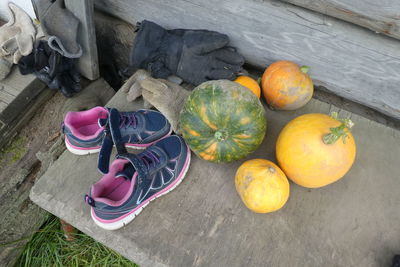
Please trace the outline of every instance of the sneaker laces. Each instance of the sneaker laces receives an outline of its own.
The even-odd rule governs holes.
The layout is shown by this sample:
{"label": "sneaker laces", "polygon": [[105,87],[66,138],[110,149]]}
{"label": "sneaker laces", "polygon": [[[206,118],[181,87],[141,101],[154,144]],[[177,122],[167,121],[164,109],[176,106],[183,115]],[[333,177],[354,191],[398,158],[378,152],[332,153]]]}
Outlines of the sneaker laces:
{"label": "sneaker laces", "polygon": [[[143,166],[147,169],[143,170],[147,173],[150,169],[152,167],[156,167],[157,165],[160,161],[159,156],[155,153],[151,151],[143,151],[138,158],[143,164]],[[133,176],[136,171],[135,167],[131,164],[127,164],[123,169],[123,170],[118,172],[116,176],[119,177],[123,177],[128,180],[131,180]]]}
{"label": "sneaker laces", "polygon": [[127,128],[133,126],[131,127],[136,128],[137,126],[137,119],[134,113],[130,112],[126,112],[128,113],[119,113],[120,117],[120,123],[119,127],[122,128]]}
{"label": "sneaker laces", "polygon": [[[124,113],[119,113],[119,119],[120,125],[119,123],[119,128],[127,128],[133,126],[131,127],[136,128],[138,123],[137,124],[137,119],[134,113],[128,112]],[[108,125],[108,123],[109,117],[105,118],[100,118],[98,121],[98,123],[100,127],[104,127]]]}
{"label": "sneaker laces", "polygon": [[155,153],[151,151],[147,150],[146,149],[143,153],[142,151],[142,155],[141,159],[145,166],[146,166],[147,170],[150,170],[151,167],[155,167],[160,161],[159,156]]}

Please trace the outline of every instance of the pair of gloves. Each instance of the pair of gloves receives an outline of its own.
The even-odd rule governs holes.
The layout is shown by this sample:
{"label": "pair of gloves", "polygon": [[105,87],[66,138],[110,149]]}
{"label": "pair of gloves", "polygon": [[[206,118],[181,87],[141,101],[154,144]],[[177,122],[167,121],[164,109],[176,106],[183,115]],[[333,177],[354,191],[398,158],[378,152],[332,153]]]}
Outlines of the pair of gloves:
{"label": "pair of gloves", "polygon": [[[25,75],[32,73],[45,83],[52,89],[59,89],[66,97],[70,97],[81,90],[80,83],[80,74],[76,71],[74,58],[79,58],[82,54],[82,49],[76,40],[79,21],[70,11],[65,8],[63,0],[35,0],[34,3],[42,25],[35,25],[27,13],[13,3],[8,3],[9,13],[9,21],[0,28],[0,80],[4,79],[9,73],[13,64],[18,64],[21,74]],[[44,32],[49,36],[46,41]]]}
{"label": "pair of gloves", "polygon": [[49,46],[47,41],[41,41],[37,42],[36,46],[31,54],[23,57],[19,60],[18,65],[20,72],[24,75],[32,73],[42,81],[46,83],[49,88],[54,89],[59,89],[64,96],[68,97],[72,97],[73,95],[81,90],[80,81],[80,74],[76,69],[74,59],[63,56],[58,51],[54,50]]}
{"label": "pair of gloves", "polygon": [[0,80],[3,80],[10,72],[13,64],[17,64],[21,57],[29,55],[32,51],[38,31],[28,14],[13,3],[9,3],[8,6],[9,21],[7,23],[0,27]]}
{"label": "pair of gloves", "polygon": [[[184,103],[190,92],[177,84],[165,79],[177,76],[186,82],[197,85],[210,80],[232,80],[243,71],[244,58],[233,48],[228,46],[229,40],[227,35],[212,31],[204,30],[187,30],[183,29],[167,30],[153,22],[145,20],[138,25],[139,30],[136,36],[130,59],[130,65],[139,69],[136,73],[129,78],[120,89],[127,94],[127,99],[130,103],[142,95],[146,108],[153,106],[159,110],[169,121],[174,131],[179,134],[179,116]],[[144,70],[148,70],[151,74]]]}
{"label": "pair of gloves", "polygon": [[179,85],[173,82],[163,79],[158,79],[152,78],[148,72],[144,70],[137,70],[124,84],[120,90],[127,94],[127,99],[129,103],[137,99],[138,97],[143,96],[145,108],[149,108],[153,106],[161,112],[167,119],[170,123],[173,130],[179,134],[179,129],[178,125],[180,112],[184,104],[186,99],[190,94],[190,92]]}
{"label": "pair of gloves", "polygon": [[243,71],[244,58],[232,47],[228,46],[229,40],[227,35],[212,31],[204,30],[187,30],[183,29],[167,30],[153,22],[145,20],[138,25],[139,30],[135,38],[134,44],[130,59],[130,65],[136,68],[149,70],[153,77],[165,79],[172,75],[176,75],[185,81],[194,85],[198,85],[206,81],[211,80],[226,79],[231,80],[235,79],[237,75]]}

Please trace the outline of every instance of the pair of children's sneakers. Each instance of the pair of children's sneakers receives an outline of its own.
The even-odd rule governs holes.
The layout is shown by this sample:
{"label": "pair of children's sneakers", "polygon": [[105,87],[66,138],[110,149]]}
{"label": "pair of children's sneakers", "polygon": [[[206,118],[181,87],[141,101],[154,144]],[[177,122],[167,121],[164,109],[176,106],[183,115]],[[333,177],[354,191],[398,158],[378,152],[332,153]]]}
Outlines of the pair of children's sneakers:
{"label": "pair of children's sneakers", "polygon": [[[172,129],[166,118],[159,112],[152,110],[140,110],[132,112],[120,112],[116,109],[110,108],[96,107],[87,111],[75,112],[68,112],[64,118],[63,129],[67,149],[76,155],[84,155],[99,152],[98,168],[104,175],[98,182],[92,185],[89,194],[85,196],[85,202],[91,206],[91,215],[96,224],[105,229],[112,230],[119,229],[134,219],[150,201],[173,190],[183,179],[189,167],[190,159],[190,150],[181,136],[171,135]],[[143,152],[136,154],[128,153],[125,147],[140,148],[146,148]],[[109,167],[110,156],[114,146],[117,150],[116,158]]]}

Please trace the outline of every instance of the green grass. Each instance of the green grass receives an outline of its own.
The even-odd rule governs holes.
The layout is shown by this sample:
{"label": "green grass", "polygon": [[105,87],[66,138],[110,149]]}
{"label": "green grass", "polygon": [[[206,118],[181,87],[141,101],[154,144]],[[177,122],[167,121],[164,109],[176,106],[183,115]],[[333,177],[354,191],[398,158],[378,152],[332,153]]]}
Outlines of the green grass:
{"label": "green grass", "polygon": [[0,169],[7,164],[16,162],[17,161],[21,159],[24,154],[27,150],[26,146],[27,140],[26,140],[22,137],[16,137],[12,142],[2,149],[0,151],[0,160],[1,164],[0,165]]}
{"label": "green grass", "polygon": [[97,242],[90,237],[82,233],[77,233],[74,241],[66,241],[59,222],[58,218],[51,216],[41,229],[33,235],[31,239],[26,245],[15,266],[24,266],[28,267],[43,266],[86,266],[105,266],[103,267],[116,266],[137,267],[137,265],[131,262],[119,254]]}

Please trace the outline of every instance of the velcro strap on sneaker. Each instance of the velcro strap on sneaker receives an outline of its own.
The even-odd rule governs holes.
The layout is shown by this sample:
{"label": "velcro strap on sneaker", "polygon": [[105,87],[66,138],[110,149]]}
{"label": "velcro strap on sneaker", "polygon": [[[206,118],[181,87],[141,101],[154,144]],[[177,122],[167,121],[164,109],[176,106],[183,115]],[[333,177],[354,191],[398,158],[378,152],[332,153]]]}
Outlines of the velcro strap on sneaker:
{"label": "velcro strap on sneaker", "polygon": [[109,124],[110,132],[112,137],[112,141],[113,141],[117,149],[117,153],[119,154],[123,154],[127,153],[127,151],[125,147],[125,143],[123,142],[119,126],[120,124],[120,115],[117,109],[111,108],[110,111],[109,117],[109,121],[108,126]]}
{"label": "velcro strap on sneaker", "polygon": [[123,154],[127,153],[125,146],[125,144],[122,139],[119,126],[120,122],[120,114],[116,108],[109,109],[109,114],[107,122],[99,121],[99,125],[103,125],[105,129],[104,130],[105,134],[102,145],[99,155],[98,162],[98,168],[100,172],[104,174],[108,173],[109,169],[109,164],[112,151],[114,144],[117,150],[117,154]]}
{"label": "velcro strap on sneaker", "polygon": [[128,160],[132,165],[134,167],[140,178],[145,178],[147,174],[147,169],[139,157],[138,157],[134,154],[128,153],[124,153],[126,154],[119,154],[118,153],[117,158],[120,158]]}
{"label": "velcro strap on sneaker", "polygon": [[113,142],[111,136],[111,135],[106,133],[104,138],[102,144],[99,155],[98,160],[98,168],[100,172],[104,174],[108,173],[109,169],[109,164],[113,146]]}

